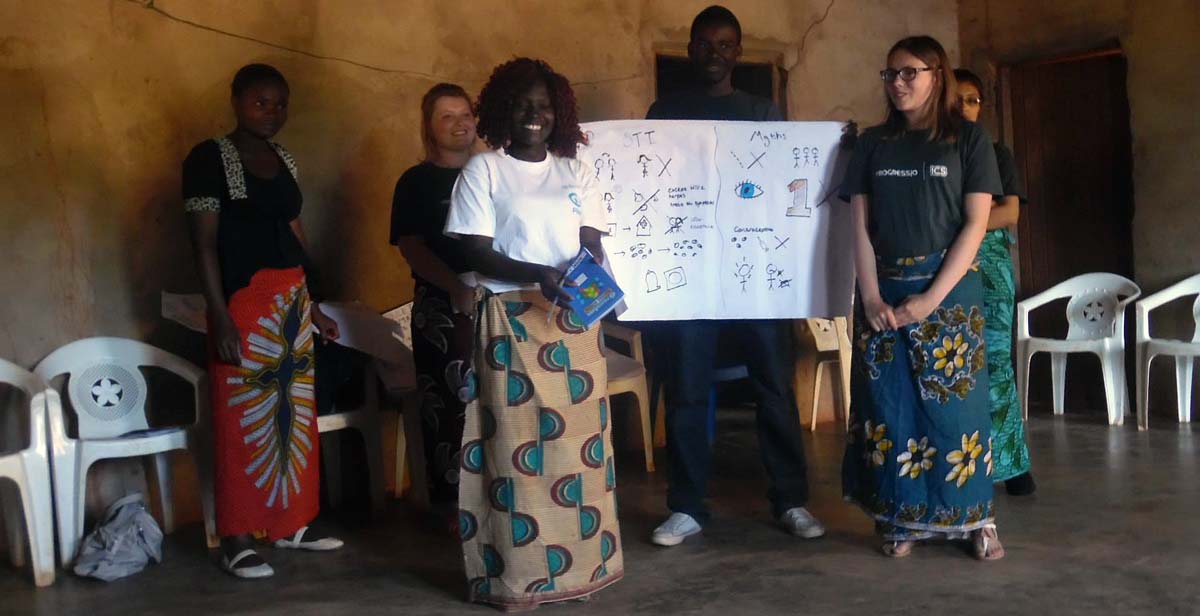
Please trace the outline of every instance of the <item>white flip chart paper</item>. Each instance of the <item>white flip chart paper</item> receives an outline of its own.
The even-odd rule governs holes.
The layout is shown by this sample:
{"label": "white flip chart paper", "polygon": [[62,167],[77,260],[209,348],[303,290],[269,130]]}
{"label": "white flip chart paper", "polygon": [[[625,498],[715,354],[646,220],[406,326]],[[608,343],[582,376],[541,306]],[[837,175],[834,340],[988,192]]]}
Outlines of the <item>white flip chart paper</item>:
{"label": "white flip chart paper", "polygon": [[610,217],[604,246],[616,279],[626,294],[626,309],[620,320],[754,319],[784,319],[849,315],[854,276],[849,205],[836,200],[836,187],[849,154],[838,148],[843,124],[835,122],[743,122],[635,120],[586,123],[582,127],[590,142],[578,155],[595,177]]}

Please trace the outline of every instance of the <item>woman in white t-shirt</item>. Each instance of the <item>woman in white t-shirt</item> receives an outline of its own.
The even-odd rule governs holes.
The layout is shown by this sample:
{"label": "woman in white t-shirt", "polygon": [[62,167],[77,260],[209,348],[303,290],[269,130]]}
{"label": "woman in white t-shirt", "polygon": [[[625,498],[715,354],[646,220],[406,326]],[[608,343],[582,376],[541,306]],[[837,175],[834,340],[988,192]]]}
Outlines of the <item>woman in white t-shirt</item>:
{"label": "woman in white t-shirt", "polygon": [[566,79],[541,61],[519,58],[497,67],[479,97],[477,131],[496,151],[476,155],[468,162],[454,188],[445,232],[462,240],[467,262],[480,286],[475,358],[476,396],[467,407],[459,491],[459,522],[471,600],[511,609],[531,608],[543,603],[583,598],[623,577],[623,567],[614,497],[615,477],[611,444],[606,370],[598,328],[587,329],[572,311],[554,307],[569,298],[561,288],[564,266],[585,246],[602,261],[601,231],[608,221],[594,179],[574,156],[584,137],[578,125],[574,95]]}

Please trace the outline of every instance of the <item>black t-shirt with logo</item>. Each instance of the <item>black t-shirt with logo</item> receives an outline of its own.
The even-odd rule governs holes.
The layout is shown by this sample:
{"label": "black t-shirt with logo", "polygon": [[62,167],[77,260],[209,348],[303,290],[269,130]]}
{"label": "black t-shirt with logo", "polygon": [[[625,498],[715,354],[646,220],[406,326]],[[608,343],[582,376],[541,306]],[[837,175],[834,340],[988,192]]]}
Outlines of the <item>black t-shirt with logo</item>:
{"label": "black t-shirt with logo", "polygon": [[[394,191],[389,242],[395,245],[402,236],[420,236],[431,251],[456,273],[471,271],[464,261],[463,252],[459,241],[444,234],[451,194],[461,169],[440,167],[429,162],[422,162],[406,171],[399,179]],[[420,278],[414,272],[414,279]]]}
{"label": "black t-shirt with logo", "polygon": [[971,122],[964,122],[955,142],[934,142],[929,140],[929,131],[910,131],[894,138],[884,138],[881,126],[867,129],[858,139],[838,196],[848,202],[853,195],[861,194],[870,196],[868,232],[877,255],[885,259],[933,254],[949,247],[960,232],[965,218],[964,205],[966,193],[985,193],[1000,197],[1003,192],[992,142],[983,127]]}
{"label": "black t-shirt with logo", "polygon": [[1004,196],[1017,196],[1021,205],[1026,204],[1028,200],[1024,187],[1023,181],[1017,168],[1013,155],[1007,146],[1000,142],[995,142],[994,148]]}

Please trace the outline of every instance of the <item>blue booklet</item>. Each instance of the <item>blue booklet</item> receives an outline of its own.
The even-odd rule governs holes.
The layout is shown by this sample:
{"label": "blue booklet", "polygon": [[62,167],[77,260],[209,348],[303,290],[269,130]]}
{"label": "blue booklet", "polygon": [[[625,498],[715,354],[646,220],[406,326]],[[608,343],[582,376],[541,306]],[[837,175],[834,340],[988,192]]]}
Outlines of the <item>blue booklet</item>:
{"label": "blue booklet", "polygon": [[624,294],[612,277],[585,247],[581,247],[580,251],[570,263],[563,276],[563,280],[572,282],[574,286],[564,286],[565,291],[574,298],[566,306],[573,310],[585,326],[589,327],[609,313],[622,301]]}

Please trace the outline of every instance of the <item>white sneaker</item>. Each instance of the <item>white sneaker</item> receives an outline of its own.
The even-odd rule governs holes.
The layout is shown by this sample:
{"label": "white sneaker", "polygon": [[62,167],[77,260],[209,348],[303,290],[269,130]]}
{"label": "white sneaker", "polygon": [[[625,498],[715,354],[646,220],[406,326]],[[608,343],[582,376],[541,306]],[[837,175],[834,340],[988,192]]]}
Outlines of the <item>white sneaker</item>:
{"label": "white sneaker", "polygon": [[779,522],[782,527],[793,535],[809,539],[820,537],[825,534],[825,529],[819,521],[804,507],[796,507],[788,510],[780,517]]}
{"label": "white sneaker", "polygon": [[654,530],[651,539],[652,543],[662,546],[674,546],[683,542],[685,538],[700,533],[702,529],[698,522],[691,516],[683,513],[675,512],[664,522]]}

